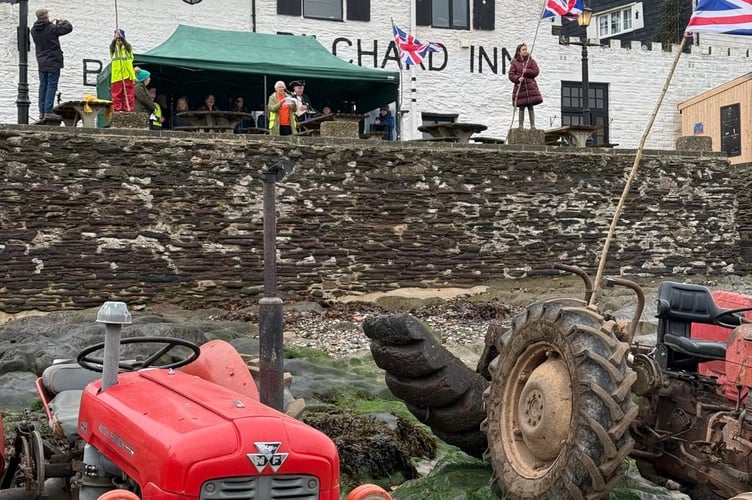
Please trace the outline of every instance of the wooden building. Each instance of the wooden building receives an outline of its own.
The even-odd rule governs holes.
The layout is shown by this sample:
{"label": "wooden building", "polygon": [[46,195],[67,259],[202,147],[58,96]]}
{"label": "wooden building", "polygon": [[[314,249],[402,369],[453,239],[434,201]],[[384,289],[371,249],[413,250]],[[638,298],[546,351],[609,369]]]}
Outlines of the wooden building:
{"label": "wooden building", "polygon": [[703,135],[711,137],[713,151],[726,151],[731,164],[735,164],[752,162],[752,72],[740,77],[678,104],[678,108],[681,115],[682,135]]}

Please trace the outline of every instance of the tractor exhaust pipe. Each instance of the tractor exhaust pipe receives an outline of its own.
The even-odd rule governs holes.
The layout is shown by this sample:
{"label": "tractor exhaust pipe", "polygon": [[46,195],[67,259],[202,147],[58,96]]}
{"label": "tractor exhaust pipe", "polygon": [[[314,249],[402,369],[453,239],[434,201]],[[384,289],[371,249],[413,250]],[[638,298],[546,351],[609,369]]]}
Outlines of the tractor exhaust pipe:
{"label": "tractor exhaust pipe", "polygon": [[131,315],[127,309],[127,305],[123,302],[106,301],[100,308],[97,314],[96,322],[105,324],[104,354],[102,364],[102,391],[116,384],[119,367],[120,351],[120,342],[122,325],[132,323]]}

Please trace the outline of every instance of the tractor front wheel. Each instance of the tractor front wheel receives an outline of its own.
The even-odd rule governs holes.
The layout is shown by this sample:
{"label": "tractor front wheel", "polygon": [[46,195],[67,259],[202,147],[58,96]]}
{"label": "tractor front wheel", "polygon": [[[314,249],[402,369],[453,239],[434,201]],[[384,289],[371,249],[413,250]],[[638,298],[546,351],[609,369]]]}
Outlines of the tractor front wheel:
{"label": "tractor front wheel", "polygon": [[628,345],[619,341],[614,332],[615,324],[584,305],[574,305],[572,300],[554,300],[533,305],[514,320],[511,331],[501,337],[498,347],[500,355],[490,363],[491,383],[485,394],[487,418],[484,424],[489,446],[486,457],[492,464],[497,482],[509,498],[605,498],[621,477],[621,464],[634,445],[628,428],[639,410],[629,396],[636,376],[626,365]]}

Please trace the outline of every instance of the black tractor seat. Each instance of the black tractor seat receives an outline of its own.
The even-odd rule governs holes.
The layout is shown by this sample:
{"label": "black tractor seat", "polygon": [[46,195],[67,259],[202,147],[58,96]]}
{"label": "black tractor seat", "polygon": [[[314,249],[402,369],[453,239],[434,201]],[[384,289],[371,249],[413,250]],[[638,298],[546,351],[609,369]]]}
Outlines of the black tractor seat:
{"label": "black tractor seat", "polygon": [[660,284],[658,291],[657,307],[658,329],[657,348],[658,360],[663,368],[697,371],[697,363],[712,360],[725,360],[726,352],[726,343],[722,341],[691,339],[692,324],[703,324],[721,326],[728,328],[741,324],[741,319],[727,310],[717,306],[708,288],[701,285],[665,281]]}
{"label": "black tractor seat", "polygon": [[665,344],[674,351],[704,360],[726,360],[726,343],[717,341],[707,340],[700,340],[666,334],[663,339]]}

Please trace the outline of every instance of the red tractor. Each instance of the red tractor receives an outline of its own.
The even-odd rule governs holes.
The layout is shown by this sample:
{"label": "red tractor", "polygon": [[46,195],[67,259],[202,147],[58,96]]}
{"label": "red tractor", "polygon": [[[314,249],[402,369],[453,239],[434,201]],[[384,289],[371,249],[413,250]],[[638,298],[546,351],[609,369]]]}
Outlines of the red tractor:
{"label": "red tractor", "polygon": [[752,383],[752,322],[746,317],[752,309],[752,299],[738,294],[711,291],[704,286],[666,281],[659,285],[657,300],[658,329],[655,345],[641,345],[633,342],[644,299],[639,285],[623,279],[606,280],[606,284],[627,286],[636,292],[639,304],[632,323],[624,328],[589,304],[591,287],[588,279],[585,300],[557,299],[536,304],[514,320],[512,329],[497,340],[499,356],[490,363],[491,381],[485,396],[487,415],[484,425],[489,445],[486,457],[491,461],[499,484],[511,498],[604,498],[621,478],[623,458],[633,457],[643,475],[662,484],[669,478],[689,487],[693,499],[727,498],[752,489],[752,405],[747,396]]}
{"label": "red tractor", "polygon": [[[55,439],[44,439],[35,425],[20,421],[8,456],[0,455],[0,496],[23,500],[46,496],[84,500],[123,500],[143,498],[153,500],[340,499],[340,473],[337,448],[326,435],[285,414],[260,403],[256,386],[243,359],[230,344],[216,339],[199,347],[191,342],[170,338],[138,337],[120,339],[120,332],[113,325],[130,323],[127,309],[118,322],[107,316],[105,342],[81,351],[76,363],[54,364],[36,382]],[[364,487],[347,498],[392,498],[382,490]]]}
{"label": "red tractor", "polygon": [[657,290],[657,331],[650,342],[634,342],[645,300],[642,289],[632,281],[616,278],[605,280],[604,287],[625,286],[637,295],[634,318],[623,326],[591,300],[595,290],[589,277],[577,267],[557,265],[558,269],[579,274],[587,290],[582,298],[559,298],[535,303],[514,318],[508,330],[495,323],[488,330],[485,349],[475,371],[443,347],[434,333],[414,317],[404,314],[367,318],[363,324],[376,364],[386,371],[386,382],[392,393],[404,401],[411,412],[443,440],[491,463],[495,481],[508,499],[604,499],[623,478],[626,457],[633,457],[642,475],[660,484],[681,484],[694,500],[725,498],[752,490],[752,353],[752,298],[737,294],[711,291],[704,286],[666,281]]}

